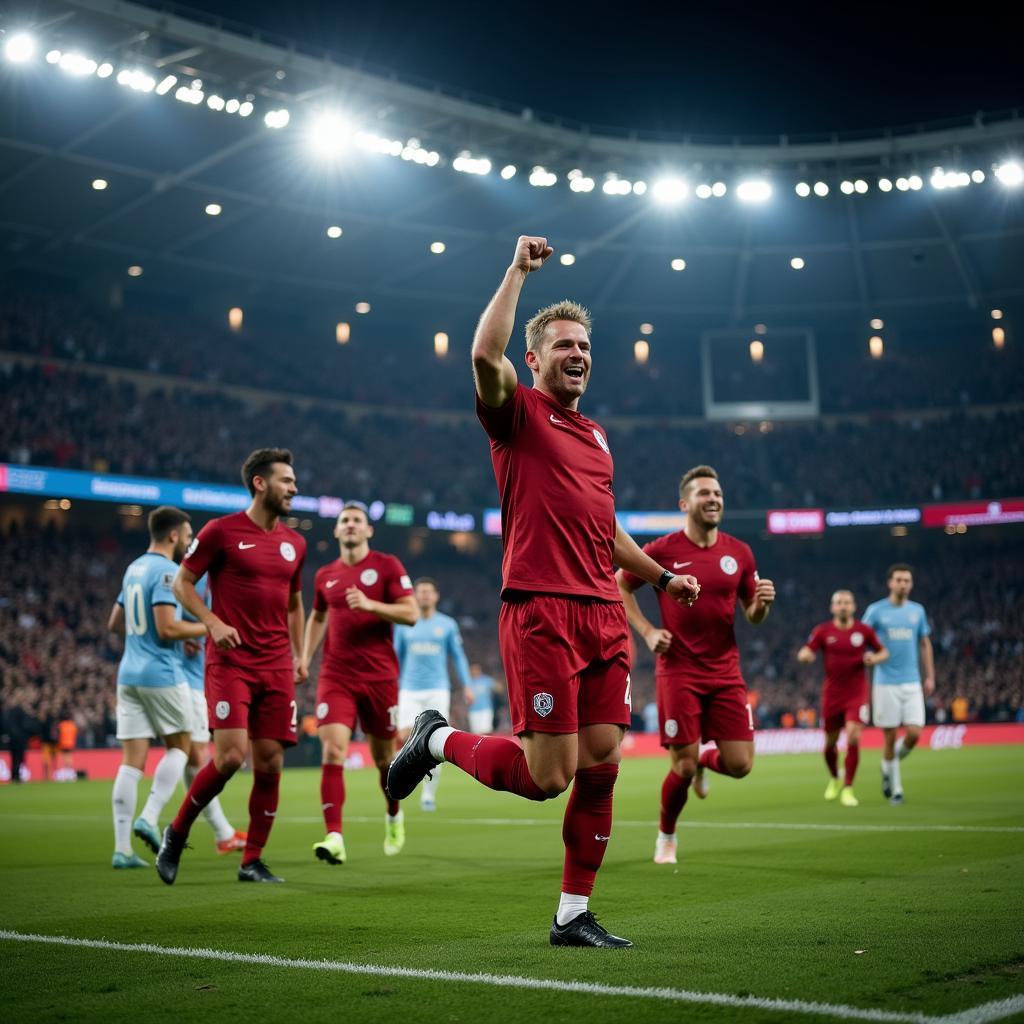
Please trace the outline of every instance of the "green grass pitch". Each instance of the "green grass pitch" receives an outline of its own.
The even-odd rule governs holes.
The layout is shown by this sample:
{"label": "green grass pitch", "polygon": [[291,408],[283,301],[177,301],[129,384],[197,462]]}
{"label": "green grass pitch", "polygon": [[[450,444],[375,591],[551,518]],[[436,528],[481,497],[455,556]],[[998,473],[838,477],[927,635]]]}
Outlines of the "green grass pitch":
{"label": "green grass pitch", "polygon": [[[286,886],[243,886],[233,879],[237,858],[216,857],[206,822],[197,822],[175,887],[162,886],[153,871],[113,872],[109,782],[0,789],[0,930],[13,932],[264,954],[288,958],[594,983],[599,991],[535,990],[455,979],[372,976],[277,964],[258,964],[0,939],[0,1001],[6,1021],[191,1021],[393,1022],[590,1021],[809,1022],[850,1018],[848,1011],[884,1011],[904,1020],[943,1017],[1024,993],[1024,747],[918,751],[902,765],[907,804],[890,808],[878,793],[878,752],[865,755],[857,788],[862,807],[849,809],[823,802],[824,768],[818,756],[764,757],[743,782],[714,777],[708,801],[691,800],[683,817],[678,868],[652,864],[662,760],[626,761],[616,791],[614,833],[591,907],[610,928],[637,943],[632,951],[551,949],[546,939],[561,880],[560,820],[565,799],[538,805],[487,791],[452,767],[444,769],[436,814],[421,814],[414,796],[406,808],[408,843],[398,858],[383,857],[383,801],[373,771],[347,773],[346,838],[350,863],[335,868],[314,860],[310,844],[322,837],[317,772],[297,769],[285,774],[279,818],[265,856]],[[792,1008],[671,1001],[609,990],[607,986],[655,987],[714,994],[799,1001]],[[248,777],[239,777],[226,790],[225,809],[244,828]],[[996,1018],[977,1014],[955,1018],[964,1024]],[[827,1003],[831,1008],[807,1013],[807,1002]],[[1024,1006],[1000,1019],[1024,1021]]]}

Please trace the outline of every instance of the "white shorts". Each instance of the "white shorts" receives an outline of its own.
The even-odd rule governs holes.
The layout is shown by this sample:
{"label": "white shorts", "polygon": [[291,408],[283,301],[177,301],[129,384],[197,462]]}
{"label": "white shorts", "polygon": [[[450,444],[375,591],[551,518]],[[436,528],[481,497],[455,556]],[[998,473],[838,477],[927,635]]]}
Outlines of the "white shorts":
{"label": "white shorts", "polygon": [[200,743],[208,743],[211,739],[211,733],[209,727],[209,717],[207,704],[204,691],[195,689],[190,687],[192,706],[192,720],[191,733],[193,742]]}
{"label": "white shorts", "polygon": [[494,713],[492,708],[483,710],[471,711],[468,714],[470,732],[479,735],[483,735],[490,734],[493,730]]}
{"label": "white shorts", "polygon": [[429,709],[436,709],[447,718],[450,713],[451,693],[450,689],[417,690],[401,689],[399,693],[398,715],[397,728],[401,730],[411,729],[418,714]]}
{"label": "white shorts", "polygon": [[190,688],[187,683],[182,682],[172,686],[158,687],[130,686],[118,686],[116,706],[117,739],[122,740],[145,738],[152,739],[182,732],[191,732],[193,725],[193,706]]}
{"label": "white shorts", "polygon": [[895,728],[903,725],[924,727],[925,721],[925,707],[922,687],[920,683],[906,683],[904,684],[877,684],[873,685],[872,704],[874,725],[883,728]]}

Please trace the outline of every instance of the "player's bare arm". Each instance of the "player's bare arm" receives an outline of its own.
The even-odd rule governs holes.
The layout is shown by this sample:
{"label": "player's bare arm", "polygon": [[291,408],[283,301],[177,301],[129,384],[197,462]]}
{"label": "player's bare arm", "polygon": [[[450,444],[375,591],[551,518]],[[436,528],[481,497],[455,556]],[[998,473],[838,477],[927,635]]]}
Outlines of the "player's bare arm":
{"label": "player's bare arm", "polygon": [[364,592],[353,586],[346,589],[346,601],[350,609],[367,612],[373,614],[390,623],[400,625],[413,625],[419,620],[419,611],[414,596],[406,595],[394,603],[386,603],[372,600]]}
{"label": "player's bare arm", "polygon": [[864,656],[864,664],[870,667],[881,663],[889,659],[890,653],[888,649],[883,645],[878,651],[867,651]]}
{"label": "player's bare arm", "polygon": [[756,584],[754,597],[744,610],[748,621],[754,625],[758,625],[766,619],[776,596],[774,583],[770,580],[759,578]]}
{"label": "player's bare arm", "polygon": [[225,623],[211,611],[196,590],[197,575],[181,565],[177,572],[172,588],[175,596],[185,609],[204,626],[212,642],[220,649],[232,649],[238,647],[241,643],[240,635],[235,628]]}
{"label": "player's bare arm", "polygon": [[109,632],[113,633],[122,637],[126,635],[124,609],[120,604],[115,603],[109,615],[107,627]]}
{"label": "player's bare arm", "polygon": [[156,631],[161,640],[168,641],[188,640],[197,639],[206,635],[206,627],[201,623],[182,620],[176,618],[176,608],[169,604],[158,604],[153,606],[153,612]]}
{"label": "player's bare arm", "polygon": [[295,591],[290,595],[288,609],[288,625],[296,683],[304,682],[308,677],[308,664],[303,658],[304,638],[304,611],[301,591]]}
{"label": "player's bare arm", "polygon": [[625,612],[630,625],[644,641],[650,651],[655,654],[665,654],[671,646],[672,636],[670,631],[658,627],[647,619],[639,605],[631,581],[627,581],[621,569],[616,574],[616,580],[623,603]]}
{"label": "player's bare arm", "polygon": [[647,582],[662,589],[671,597],[681,603],[692,605],[699,595],[700,587],[696,578],[691,575],[675,575],[670,573],[642,550],[616,520],[616,530],[613,557],[614,563],[621,568]]}
{"label": "player's bare arm", "polygon": [[485,405],[494,408],[502,406],[512,397],[518,382],[516,370],[505,353],[515,325],[515,316],[519,297],[528,274],[539,269],[554,251],[544,237],[520,236],[516,244],[515,256],[505,275],[501,284],[480,318],[473,340],[472,357],[477,394]]}
{"label": "player's bare arm", "polygon": [[922,682],[924,694],[929,696],[935,692],[936,683],[935,676],[933,647],[930,637],[925,636],[920,638],[919,647],[922,675]]}
{"label": "player's bare arm", "polygon": [[[809,664],[814,662],[816,656],[814,651],[808,645],[803,645],[797,653],[796,658],[799,663],[804,664]],[[868,662],[866,654],[865,659],[865,664],[873,664],[873,662]]]}
{"label": "player's bare arm", "polygon": [[303,639],[301,661],[307,677],[312,660],[322,641],[326,631],[328,611],[314,609],[307,620]]}

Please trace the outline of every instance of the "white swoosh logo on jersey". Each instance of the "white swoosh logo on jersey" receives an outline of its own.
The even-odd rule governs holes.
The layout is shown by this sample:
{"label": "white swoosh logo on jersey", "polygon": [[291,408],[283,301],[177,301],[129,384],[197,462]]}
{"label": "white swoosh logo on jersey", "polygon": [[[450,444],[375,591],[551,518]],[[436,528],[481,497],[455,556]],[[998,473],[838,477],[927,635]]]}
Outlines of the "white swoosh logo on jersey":
{"label": "white swoosh logo on jersey", "polygon": [[327,581],[325,585],[327,589],[329,589],[336,585],[338,581],[336,580],[331,580]]}
{"label": "white swoosh logo on jersey", "polygon": [[238,548],[241,550],[245,550],[256,547],[255,543],[247,544],[239,541]]}
{"label": "white swoosh logo on jersey", "polygon": [[673,569],[679,569],[693,564],[692,561],[686,561],[684,562],[673,562]]}
{"label": "white swoosh logo on jersey", "polygon": [[566,422],[556,418],[554,414],[550,414],[549,418],[551,423],[558,425],[567,425]]}

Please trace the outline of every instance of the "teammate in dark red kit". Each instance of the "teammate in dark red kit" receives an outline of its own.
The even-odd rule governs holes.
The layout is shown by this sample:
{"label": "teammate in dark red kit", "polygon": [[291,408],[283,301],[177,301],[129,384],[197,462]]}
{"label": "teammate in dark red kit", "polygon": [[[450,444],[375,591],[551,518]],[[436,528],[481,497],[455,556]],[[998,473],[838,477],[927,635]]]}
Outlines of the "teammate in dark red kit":
{"label": "teammate in dark red kit", "polygon": [[[807,664],[814,662],[816,652],[822,651],[826,675],[823,692],[822,718],[826,734],[824,754],[830,777],[825,793],[825,800],[839,799],[844,806],[857,807],[859,803],[852,788],[859,760],[859,742],[862,729],[870,718],[869,691],[866,668],[888,660],[889,653],[871,627],[855,618],[856,604],[851,590],[837,590],[831,599],[832,620],[817,625],[797,654],[797,661]],[[847,741],[847,750],[844,765],[844,781],[839,783],[837,739],[845,727]]]}
{"label": "teammate in dark red kit", "polygon": [[[679,506],[686,516],[684,529],[649,542],[643,550],[668,570],[693,572],[701,582],[701,601],[689,612],[658,595],[663,625],[658,628],[643,615],[634,593],[645,581],[624,566],[616,575],[629,621],[656,657],[656,689],[662,745],[670,752],[670,769],[662,785],[660,824],[654,859],[658,864],[677,863],[676,822],[686,802],[691,782],[699,798],[707,795],[706,769],[741,779],[751,771],[754,754],[754,725],[733,631],[737,601],[741,604],[748,620],[756,625],[764,621],[776,596],[773,583],[759,578],[750,546],[719,530],[724,511],[724,498],[716,471],[709,466],[696,466],[681,477]],[[716,748],[700,753],[700,741],[715,741]]]}
{"label": "teammate in dark red kit", "polygon": [[[288,514],[297,491],[291,453],[285,449],[254,450],[242,466],[242,478],[253,499],[246,510],[207,522],[191,545],[174,581],[174,593],[185,609],[206,626],[209,638],[205,682],[215,756],[195,777],[174,821],[165,830],[155,866],[163,882],[173,884],[192,822],[248,758],[251,739],[253,781],[249,802],[250,824],[238,876],[240,881],[279,882],[260,858],[276,814],[285,747],[297,742],[296,683],[304,679],[300,656],[304,616],[300,586],[306,550],[305,539],[279,521]],[[195,582],[209,572],[212,610],[196,592]]]}
{"label": "teammate in dark red kit", "polygon": [[394,755],[397,720],[399,665],[393,642],[393,624],[413,625],[419,617],[411,580],[402,564],[395,556],[369,550],[373,531],[365,505],[349,501],[339,515],[335,531],[340,547],[340,557],[316,572],[314,608],[307,623],[303,648],[303,667],[306,672],[326,630],[327,638],[318,680],[316,713],[322,749],[321,801],[327,836],[312,847],[317,858],[332,864],[344,864],[347,855],[342,835],[342,809],[345,797],[344,762],[357,719],[368,738],[387,803],[384,851],[389,857],[399,853],[405,841],[404,824],[398,802],[386,794],[386,774]]}
{"label": "teammate in dark red kit", "polygon": [[670,599],[691,603],[700,591],[694,576],[669,573],[644,553],[620,527],[615,516],[610,448],[600,426],[577,411],[592,368],[589,313],[576,303],[564,301],[541,310],[526,326],[526,362],[533,376],[533,389],[523,386],[505,352],[513,330],[518,299],[528,274],[541,268],[553,251],[544,238],[519,237],[514,260],[478,324],[472,350],[478,416],[491,440],[491,453],[501,501],[504,550],[499,640],[507,678],[513,729],[523,742],[453,730],[438,710],[422,711],[388,775],[391,796],[404,799],[439,762],[450,761],[488,787],[535,800],[554,798],[573,784],[563,823],[565,854],[561,899],[550,933],[551,945],[623,947],[632,943],[607,932],[588,909],[588,900],[611,834],[612,794],[618,771],[621,741],[631,712],[628,627],[614,578],[614,563],[665,590]]}

